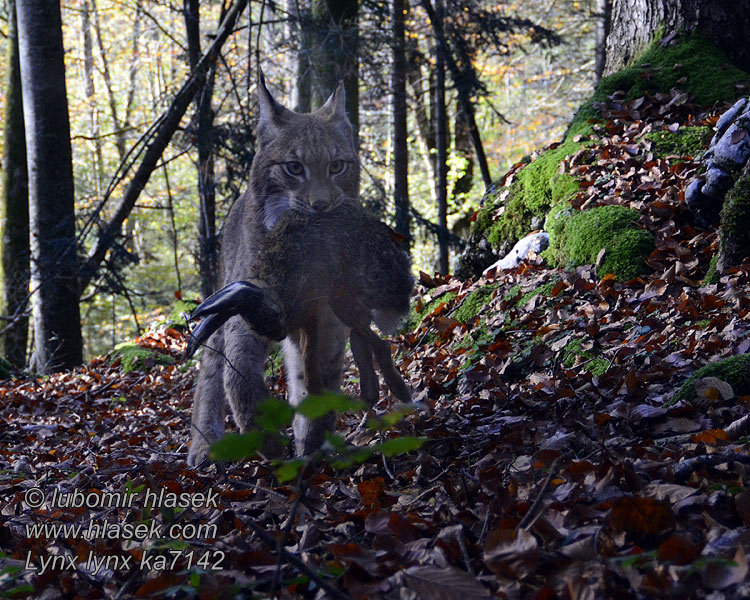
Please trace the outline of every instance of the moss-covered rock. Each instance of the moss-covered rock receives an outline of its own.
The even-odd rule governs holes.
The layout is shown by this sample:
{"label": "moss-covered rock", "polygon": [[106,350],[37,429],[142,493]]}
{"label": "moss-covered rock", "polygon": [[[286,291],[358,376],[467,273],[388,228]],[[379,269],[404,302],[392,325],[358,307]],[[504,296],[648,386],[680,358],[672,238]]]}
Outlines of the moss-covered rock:
{"label": "moss-covered rock", "polygon": [[478,214],[475,227],[477,233],[483,233],[492,248],[501,250],[515,243],[529,232],[533,227],[535,218],[540,226],[550,207],[557,202],[570,199],[578,190],[578,183],[572,176],[559,173],[560,163],[568,156],[573,154],[583,147],[582,142],[565,141],[556,148],[547,151],[516,174],[504,204],[504,209],[501,215],[493,220],[493,216],[498,212],[499,203],[487,204]]}
{"label": "moss-covered rock", "polygon": [[737,181],[727,195],[721,210],[720,234],[720,243],[716,269],[718,274],[725,274],[730,266],[739,266],[743,259],[750,256],[750,175],[745,172]]}
{"label": "moss-covered rock", "polygon": [[697,104],[708,105],[721,101],[732,101],[741,95],[741,90],[736,87],[738,83],[747,82],[749,75],[732,65],[726,55],[697,34],[675,38],[674,45],[663,46],[658,39],[629,66],[601,80],[594,95],[594,101],[603,101],[617,90],[625,91],[628,98],[633,99],[643,96],[646,92],[655,93],[668,93],[673,88],[678,88],[693,95]]}
{"label": "moss-covered rock", "polygon": [[109,362],[114,365],[119,361],[124,373],[128,373],[135,370],[148,370],[152,365],[156,364],[167,365],[172,364],[176,361],[170,356],[153,351],[131,342],[125,342],[116,346],[109,355]]}
{"label": "moss-covered rock", "polygon": [[717,270],[718,254],[715,254],[709,263],[709,267],[705,276],[701,284],[703,286],[705,286],[713,284],[718,283],[720,278]]}
{"label": "moss-covered rock", "polygon": [[675,133],[666,130],[648,133],[644,137],[653,142],[652,151],[656,157],[661,158],[671,155],[697,157],[706,149],[710,140],[713,131],[708,127],[683,127]]}
{"label": "moss-covered rock", "polygon": [[[698,104],[705,105],[737,99],[742,89],[736,85],[750,82],[750,75],[732,66],[725,55],[696,34],[678,37],[665,47],[657,40],[628,67],[601,80],[590,99],[579,108],[560,145],[543,153],[515,175],[504,201],[486,201],[474,224],[467,249],[461,259],[457,273],[464,278],[477,275],[526,234],[554,207],[560,204],[567,205],[570,198],[577,190],[577,182],[569,175],[560,173],[560,165],[566,157],[574,154],[584,146],[596,120],[601,119],[596,103],[606,102],[614,92],[621,90],[632,100],[648,93],[670,93],[674,87],[690,93]],[[695,155],[703,143],[701,128],[685,128],[674,137],[656,135],[657,147],[667,153]],[[646,247],[646,237],[641,233],[628,233],[629,242],[638,247]]]}
{"label": "moss-covered rock", "polygon": [[655,241],[650,233],[637,227],[638,211],[625,207],[613,205],[593,208],[585,211],[557,211],[550,229],[550,246],[542,255],[555,266],[577,266],[585,264],[594,264],[601,249],[606,251],[603,261],[597,270],[599,276],[611,273],[621,280],[626,280],[647,273],[648,269],[644,260],[653,249]]}
{"label": "moss-covered rock", "polygon": [[736,396],[750,395],[750,355],[745,354],[734,356],[711,363],[700,368],[687,380],[673,396],[667,404],[674,404],[680,401],[689,401],[697,397],[694,385],[694,381],[707,377],[714,377],[726,382],[731,386]]}

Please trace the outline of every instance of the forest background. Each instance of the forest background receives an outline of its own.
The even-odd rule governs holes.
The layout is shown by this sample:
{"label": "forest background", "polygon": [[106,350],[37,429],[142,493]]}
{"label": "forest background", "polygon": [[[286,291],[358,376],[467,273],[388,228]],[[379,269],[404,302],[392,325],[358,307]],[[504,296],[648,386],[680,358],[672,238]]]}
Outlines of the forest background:
{"label": "forest background", "polygon": [[[181,298],[196,299],[208,295],[206,245],[215,244],[224,215],[245,188],[252,158],[256,113],[256,71],[262,69],[273,92],[283,104],[302,110],[314,109],[329,92],[321,81],[345,77],[359,132],[363,202],[409,238],[414,270],[444,270],[447,253],[450,272],[488,184],[527,154],[560,138],[575,109],[590,95],[594,81],[594,2],[538,0],[522,2],[456,1],[445,4],[444,24],[463,71],[477,77],[468,88],[489,173],[483,173],[461,108],[459,87],[439,55],[434,27],[423,3],[288,1],[255,1],[242,13],[207,77],[207,83],[187,111],[109,252],[104,266],[82,294],[80,308],[85,359],[106,353],[123,340],[141,333],[143,327]],[[82,262],[95,245],[102,226],[111,218],[129,179],[123,166],[138,163],[146,134],[166,110],[213,38],[230,5],[227,1],[78,0],[61,3],[74,178],[77,250]],[[398,60],[392,5],[403,6],[407,155],[396,153],[394,61]],[[440,73],[446,73],[446,132],[445,215],[440,212],[441,189],[438,156]],[[355,66],[353,95],[350,73],[324,71],[330,67],[319,50],[328,44],[348,52]],[[396,200],[404,167],[408,168],[408,219],[399,221]],[[348,8],[355,35],[337,26],[332,13]],[[216,232],[200,212],[207,198],[215,205]],[[0,34],[11,42],[8,17],[12,3],[5,3]],[[6,82],[10,74],[7,48],[3,45],[0,78]],[[0,94],[0,116],[5,121],[7,96]],[[356,42],[354,60],[346,43]],[[29,336],[25,356],[28,360],[33,335]],[[448,232],[438,226],[444,217]]]}

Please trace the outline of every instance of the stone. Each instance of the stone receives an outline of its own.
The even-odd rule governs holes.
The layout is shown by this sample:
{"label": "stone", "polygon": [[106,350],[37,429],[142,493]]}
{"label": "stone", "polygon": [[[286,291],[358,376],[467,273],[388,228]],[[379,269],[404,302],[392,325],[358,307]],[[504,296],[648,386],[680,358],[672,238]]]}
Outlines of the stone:
{"label": "stone", "polygon": [[715,200],[722,201],[726,193],[733,185],[733,177],[717,167],[715,167],[708,170],[705,175],[705,182],[701,189],[702,193],[706,196]]}
{"label": "stone", "polygon": [[703,182],[700,178],[696,178],[687,186],[685,193],[685,200],[688,207],[692,212],[699,212],[708,200],[703,194],[701,190]]}
{"label": "stone", "polygon": [[741,169],[750,157],[750,122],[746,119],[740,119],[729,127],[716,144],[714,148],[714,157],[717,163],[722,166],[733,167]]}
{"label": "stone", "polygon": [[[743,110],[743,109],[747,103],[747,98],[741,98],[729,109],[720,117],[715,126],[719,137],[727,128]],[[750,107],[749,103],[747,107]]]}

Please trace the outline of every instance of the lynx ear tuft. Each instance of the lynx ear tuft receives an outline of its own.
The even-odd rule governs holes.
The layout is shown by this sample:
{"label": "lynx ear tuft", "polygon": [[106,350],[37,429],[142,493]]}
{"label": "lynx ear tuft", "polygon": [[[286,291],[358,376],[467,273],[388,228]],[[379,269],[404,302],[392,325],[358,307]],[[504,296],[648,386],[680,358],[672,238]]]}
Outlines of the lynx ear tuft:
{"label": "lynx ear tuft", "polygon": [[266,86],[264,77],[262,71],[259,70],[258,93],[258,97],[260,109],[259,122],[259,130],[264,129],[274,129],[285,122],[291,114],[291,111],[284,107],[273,98]]}
{"label": "lynx ear tuft", "polygon": [[319,111],[328,114],[329,118],[334,119],[347,120],[345,103],[346,97],[344,84],[343,80],[339,80],[337,87],[324,104],[320,107]]}

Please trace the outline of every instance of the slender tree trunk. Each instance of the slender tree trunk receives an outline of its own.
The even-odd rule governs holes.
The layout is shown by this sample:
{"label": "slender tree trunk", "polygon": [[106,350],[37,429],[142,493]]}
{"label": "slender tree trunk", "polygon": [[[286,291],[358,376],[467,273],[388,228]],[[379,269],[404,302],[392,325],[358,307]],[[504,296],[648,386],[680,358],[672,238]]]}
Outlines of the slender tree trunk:
{"label": "slender tree trunk", "polygon": [[11,0],[9,4],[8,43],[7,59],[8,69],[8,80],[6,90],[3,169],[3,194],[0,217],[2,236],[2,280],[3,286],[2,313],[14,319],[2,339],[4,355],[11,364],[18,367],[25,365],[28,327],[28,317],[24,316],[28,303],[29,265],[29,237],[28,180],[21,79],[18,50],[15,3]]}
{"label": "slender tree trunk", "polygon": [[[201,294],[206,299],[216,288],[218,277],[218,252],[216,234],[216,207],[213,144],[212,145],[214,113],[212,106],[215,68],[211,68],[203,78],[202,84],[195,97],[197,130],[195,134],[198,154],[199,200],[200,198],[198,229],[199,253],[198,260]],[[201,55],[200,42],[199,0],[185,0],[184,6],[190,65],[191,71],[196,69]]]}
{"label": "slender tree trunk", "polygon": [[81,32],[84,51],[84,60],[83,64],[85,85],[86,100],[89,106],[89,130],[94,146],[94,166],[97,195],[101,193],[103,174],[103,160],[96,93],[94,78],[94,59],[93,54],[88,0],[80,0],[80,4],[82,24]]}
{"label": "slender tree trunk", "polygon": [[346,93],[346,105],[348,116],[354,131],[355,143],[358,147],[359,119],[359,69],[358,0],[312,0],[311,13],[315,35],[312,51],[312,107],[316,108],[322,105],[334,91],[340,79],[343,79]]}
{"label": "slender tree trunk", "polygon": [[[445,58],[444,45],[438,41],[436,45],[436,65],[435,69],[436,81],[435,98],[436,122],[437,176],[438,217],[439,270],[440,274],[447,274],[449,270],[449,252],[447,235],[447,161],[448,125],[445,94]],[[442,37],[444,12],[444,0],[436,0],[434,26],[438,36],[438,40]]]}
{"label": "slender tree trunk", "polygon": [[436,162],[434,121],[432,114],[435,100],[430,98],[430,90],[425,91],[422,81],[423,77],[419,65],[408,63],[407,77],[415,99],[415,104],[413,112],[417,126],[418,144],[420,154],[428,174],[428,184],[432,201],[437,205],[436,182]]}
{"label": "slender tree trunk", "polygon": [[31,281],[35,347],[34,366],[38,372],[49,373],[79,365],[82,360],[82,342],[78,300],[77,259],[75,237],[74,194],[71,151],[62,39],[62,27],[59,2],[55,0],[19,0],[17,4],[19,46],[29,178],[29,207],[31,230]]}
{"label": "slender tree trunk", "polygon": [[136,9],[133,26],[133,42],[131,54],[131,62],[129,72],[127,98],[123,123],[123,128],[122,137],[126,139],[127,133],[131,126],[130,122],[135,96],[137,76],[140,65],[139,54],[139,46],[141,29],[142,9],[142,0],[136,0]]}
{"label": "slender tree trunk", "polygon": [[392,89],[393,115],[394,179],[394,195],[396,214],[396,231],[404,237],[403,245],[408,251],[410,247],[410,226],[408,180],[407,112],[405,36],[404,21],[406,5],[404,0],[392,0],[392,28],[393,62],[391,85]]}
{"label": "slender tree trunk", "polygon": [[596,0],[594,17],[595,27],[595,84],[601,79],[606,63],[606,46],[610,28],[611,10],[612,0]]}
{"label": "slender tree trunk", "polygon": [[102,65],[102,73],[104,80],[111,111],[111,115],[115,132],[115,141],[120,160],[124,159],[126,151],[126,140],[121,122],[119,118],[116,99],[115,97],[109,63],[102,37],[101,26],[96,0],[91,0],[91,6],[94,19],[93,20],[94,28],[99,49]]}
{"label": "slender tree trunk", "polygon": [[475,110],[468,90],[461,84],[466,78],[451,52],[451,48],[441,23],[436,17],[436,11],[430,0],[421,0],[421,4],[425,9],[431,22],[437,43],[442,48],[445,64],[450,72],[455,85],[461,110],[467,123],[485,188],[489,188],[492,184],[492,180],[476,120]]}
{"label": "slender tree trunk", "polygon": [[666,35],[682,31],[696,30],[726,53],[733,63],[746,71],[750,71],[750,47],[747,43],[747,32],[750,28],[750,2],[745,0],[627,0],[612,0],[611,27],[606,43],[607,57],[604,75],[618,71],[641,53],[653,39],[657,31],[663,31]]}

